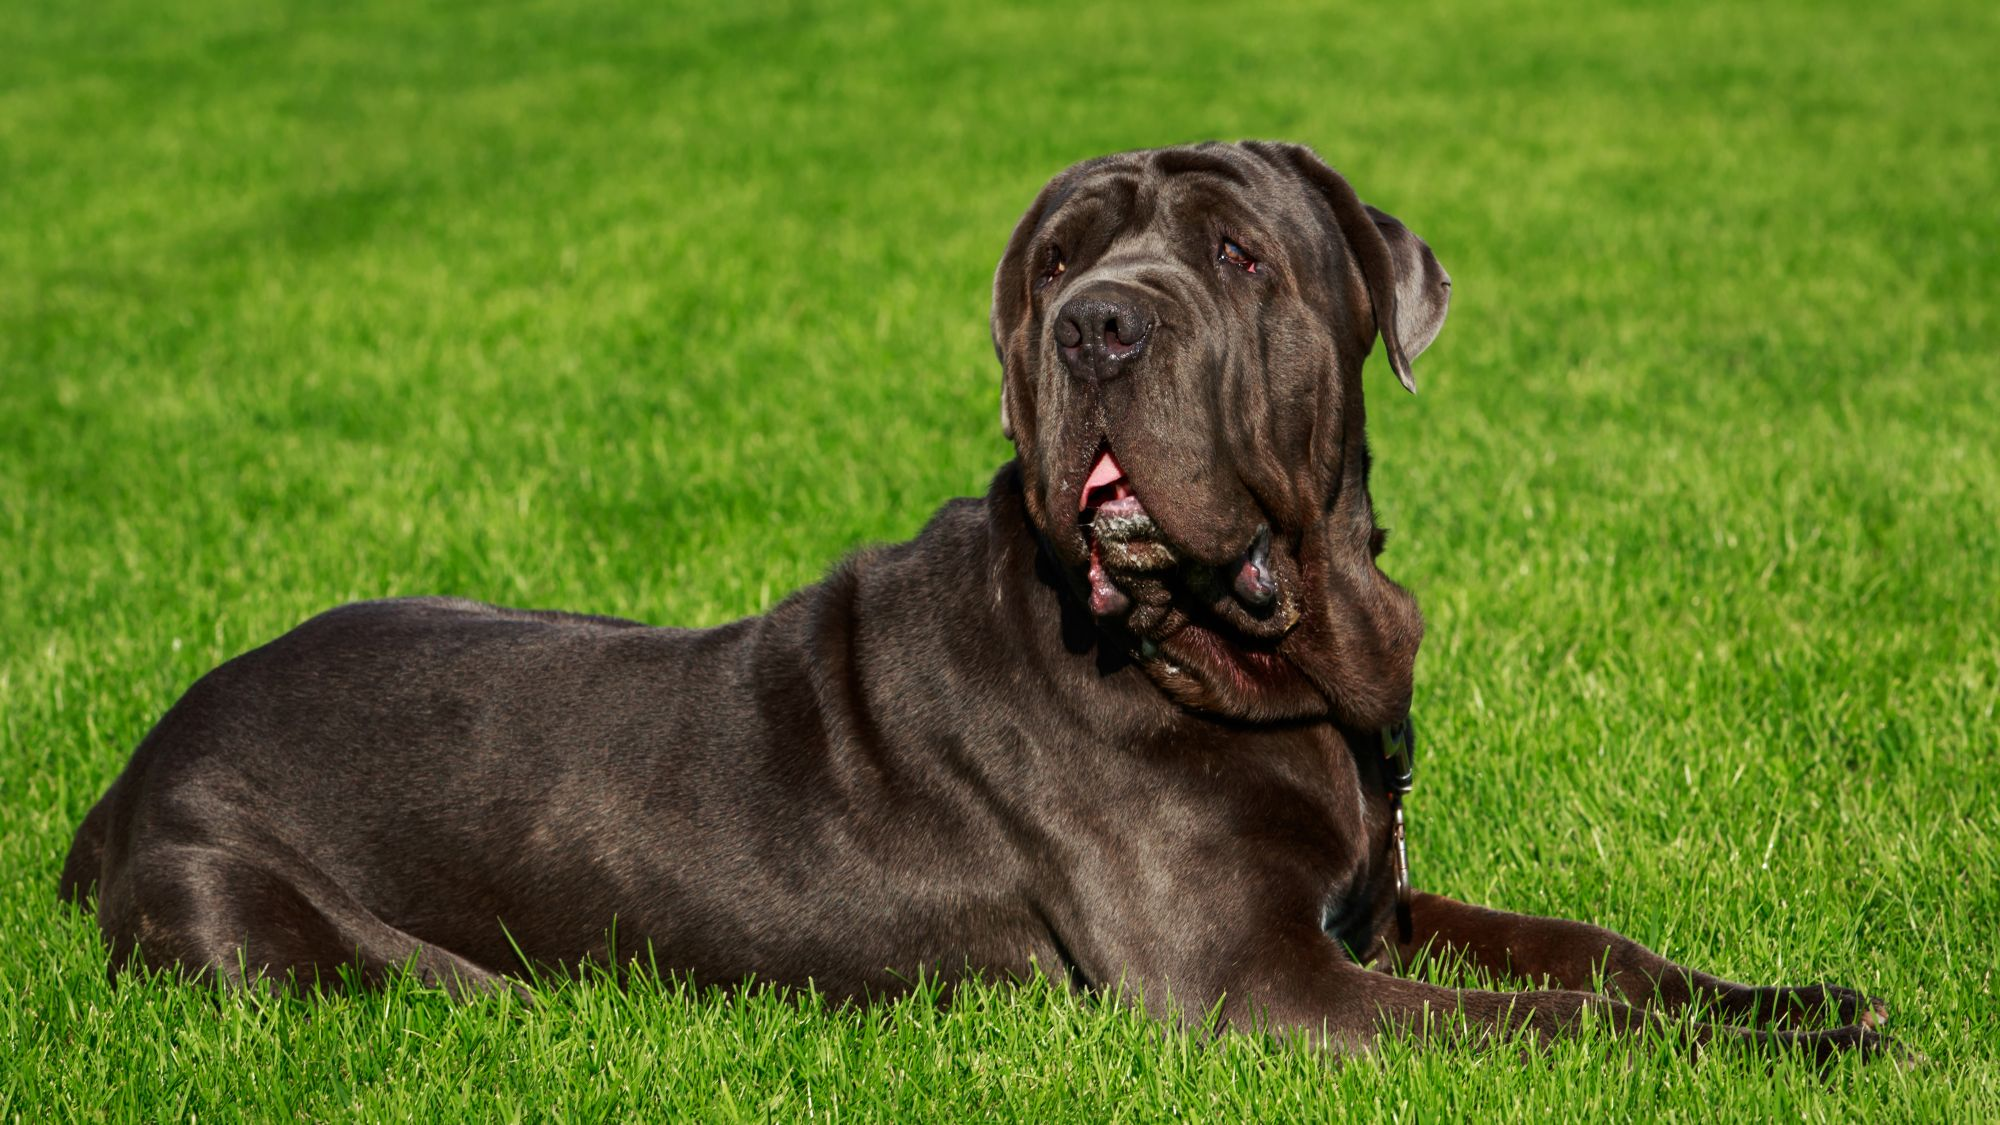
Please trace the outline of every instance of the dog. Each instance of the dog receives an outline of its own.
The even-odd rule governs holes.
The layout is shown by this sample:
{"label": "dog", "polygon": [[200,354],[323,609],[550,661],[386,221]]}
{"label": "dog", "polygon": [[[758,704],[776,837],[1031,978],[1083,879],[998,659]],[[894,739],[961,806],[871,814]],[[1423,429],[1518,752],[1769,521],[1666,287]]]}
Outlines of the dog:
{"label": "dog", "polygon": [[[766,614],[699,631],[429,597],[335,608],[204,675],[160,720],[80,827],[60,880],[62,898],[95,903],[114,975],[133,963],[227,983],[323,987],[404,972],[458,994],[495,988],[538,969],[617,961],[632,949],[697,982],[763,981],[858,1000],[901,993],[915,977],[1012,979],[1043,969],[1082,992],[1125,983],[1160,1017],[1298,1032],[1336,1050],[1365,1050],[1383,1031],[1423,1033],[1454,1013],[1475,1030],[1570,1034],[1587,1016],[1627,1033],[1697,1001],[1718,1020],[1687,1033],[1830,1055],[1882,1050],[1882,1003],[1849,988],[1752,988],[1675,965],[1627,938],[1581,922],[1509,914],[1408,889],[1400,799],[1411,778],[1411,679],[1423,625],[1412,597],[1377,566],[1384,542],[1371,506],[1361,370],[1377,339],[1401,385],[1446,318],[1451,281],[1427,245],[1304,147],[1260,142],[1163,148],[1084,161],[1047,183],[1012,233],[995,275],[991,333],[1003,373],[1001,424],[1017,451],[980,498],[948,502],[912,542],[861,552]],[[1524,992],[1453,990],[1402,975],[1427,952],[1547,986]]]}

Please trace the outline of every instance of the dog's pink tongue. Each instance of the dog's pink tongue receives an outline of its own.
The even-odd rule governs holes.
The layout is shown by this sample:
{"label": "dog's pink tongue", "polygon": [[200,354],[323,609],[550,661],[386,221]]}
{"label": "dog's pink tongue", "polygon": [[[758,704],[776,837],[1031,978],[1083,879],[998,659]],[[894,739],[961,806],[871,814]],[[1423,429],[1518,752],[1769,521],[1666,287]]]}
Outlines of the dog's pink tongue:
{"label": "dog's pink tongue", "polygon": [[1126,475],[1108,449],[1101,453],[1086,482],[1082,492],[1086,498],[1092,490],[1115,483]]}
{"label": "dog's pink tongue", "polygon": [[1129,498],[1134,495],[1122,468],[1108,449],[1100,453],[1079,496],[1079,510],[1084,511],[1111,501]]}

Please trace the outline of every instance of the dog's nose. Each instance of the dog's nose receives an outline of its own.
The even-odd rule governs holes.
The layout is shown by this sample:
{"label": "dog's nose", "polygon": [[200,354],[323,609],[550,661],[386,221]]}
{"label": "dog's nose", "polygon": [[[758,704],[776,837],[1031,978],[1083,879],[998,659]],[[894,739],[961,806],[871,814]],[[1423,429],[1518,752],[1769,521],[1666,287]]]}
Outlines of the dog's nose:
{"label": "dog's nose", "polygon": [[1150,312],[1133,300],[1099,294],[1081,294],[1066,302],[1059,311],[1055,328],[1056,342],[1067,369],[1077,378],[1102,381],[1124,374],[1145,350],[1154,324]]}

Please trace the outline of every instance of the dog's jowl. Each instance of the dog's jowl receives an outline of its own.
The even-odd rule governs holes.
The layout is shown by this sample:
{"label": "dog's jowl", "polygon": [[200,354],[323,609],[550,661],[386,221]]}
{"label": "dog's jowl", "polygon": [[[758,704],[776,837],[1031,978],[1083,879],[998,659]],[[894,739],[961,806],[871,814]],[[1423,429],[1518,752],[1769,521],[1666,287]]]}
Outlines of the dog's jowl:
{"label": "dog's jowl", "polygon": [[[1396,806],[1422,621],[1412,597],[1384,575],[1370,493],[1362,373],[1378,338],[1394,379],[1414,390],[1413,363],[1443,327],[1451,284],[1428,245],[1301,146],[1246,142],[1129,153],[1077,164],[1046,185],[1013,232],[995,275],[991,331],[1003,372],[1002,423],[1018,451],[981,498],[948,502],[914,541],[858,554],[766,615],[700,631],[430,598],[336,608],[203,676],[162,718],[79,829],[60,883],[63,897],[95,903],[114,973],[136,962],[212,978],[309,987],[409,970],[452,991],[479,991],[536,968],[637,955],[706,984],[757,978],[859,999],[894,993],[920,974],[1006,978],[1040,968],[1080,988],[1122,982],[1165,1019],[1223,1016],[1358,1047],[1384,1029],[1423,1029],[1427,1012],[1561,1035],[1591,1009],[1622,1030],[1699,1000],[1718,1021],[1689,1034],[1830,1052],[1880,1048],[1878,1003],[1844,988],[1750,988],[1680,967],[1605,929],[1400,893]],[[1550,988],[1516,993],[1448,990],[1398,974],[1426,949]]]}

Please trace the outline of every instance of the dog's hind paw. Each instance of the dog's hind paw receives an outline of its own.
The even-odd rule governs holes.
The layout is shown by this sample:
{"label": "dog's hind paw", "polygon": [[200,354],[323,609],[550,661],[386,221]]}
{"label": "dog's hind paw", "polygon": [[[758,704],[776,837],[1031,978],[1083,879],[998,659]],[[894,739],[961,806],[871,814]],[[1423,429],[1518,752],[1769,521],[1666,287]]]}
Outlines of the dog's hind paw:
{"label": "dog's hind paw", "polygon": [[1751,1006],[1760,1022],[1767,1020],[1781,1027],[1803,1027],[1809,1023],[1832,1024],[1838,1027],[1856,1026],[1871,1029],[1882,1027],[1888,1021],[1889,1009],[1885,1000],[1849,988],[1823,983],[1809,986],[1757,988],[1754,992]]}
{"label": "dog's hind paw", "polygon": [[1855,1024],[1841,1027],[1816,1031],[1750,1033],[1765,1037],[1763,1041],[1783,1049],[1805,1055],[1820,1067],[1830,1066],[1843,1057],[1890,1061],[1905,1069],[1912,1069],[1924,1060],[1881,1031]]}

